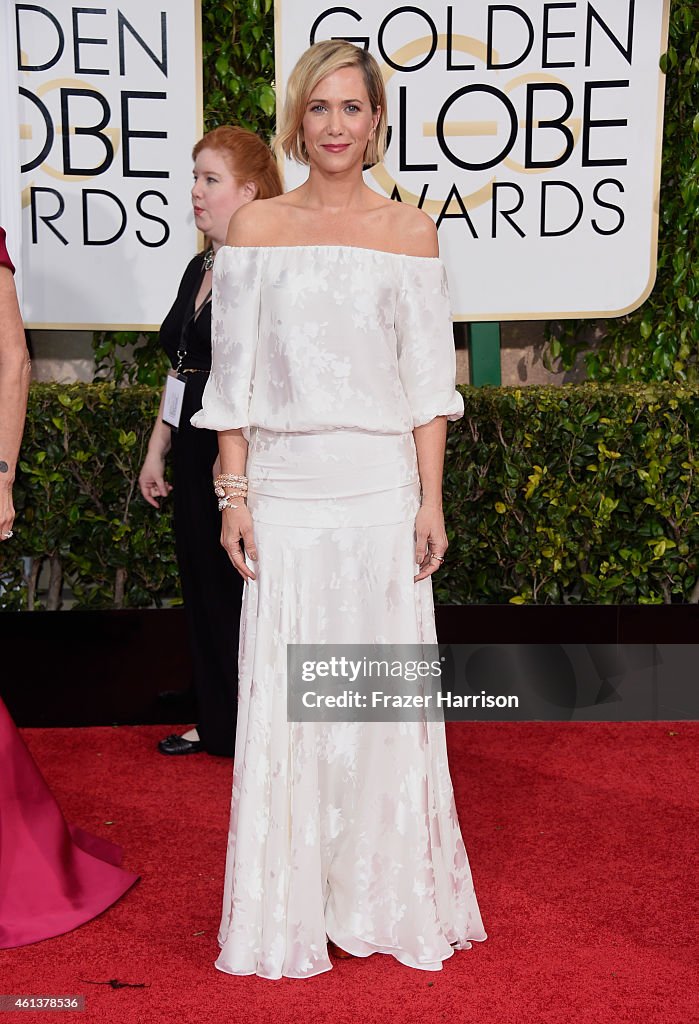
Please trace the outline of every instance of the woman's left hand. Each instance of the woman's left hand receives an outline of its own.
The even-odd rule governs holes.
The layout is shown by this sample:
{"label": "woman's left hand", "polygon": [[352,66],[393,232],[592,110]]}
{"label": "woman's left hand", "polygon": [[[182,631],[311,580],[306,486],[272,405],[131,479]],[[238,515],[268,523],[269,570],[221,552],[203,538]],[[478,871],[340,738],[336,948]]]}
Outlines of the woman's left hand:
{"label": "woman's left hand", "polygon": [[443,513],[440,507],[424,505],[418,510],[415,523],[416,543],[415,561],[419,566],[419,573],[414,578],[415,583],[431,575],[439,569],[443,563],[448,544],[444,523]]}

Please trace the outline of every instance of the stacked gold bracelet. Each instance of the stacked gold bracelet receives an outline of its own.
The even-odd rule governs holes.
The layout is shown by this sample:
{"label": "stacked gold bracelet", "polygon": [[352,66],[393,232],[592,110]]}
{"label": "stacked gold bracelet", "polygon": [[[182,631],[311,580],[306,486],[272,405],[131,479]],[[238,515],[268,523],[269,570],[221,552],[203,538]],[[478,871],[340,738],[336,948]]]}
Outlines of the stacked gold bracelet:
{"label": "stacked gold bracelet", "polygon": [[247,497],[248,489],[248,480],[246,476],[238,474],[219,474],[214,481],[214,492],[218,499],[218,505],[219,511],[229,508],[235,509],[240,506],[231,502],[230,499],[236,497],[244,499]]}

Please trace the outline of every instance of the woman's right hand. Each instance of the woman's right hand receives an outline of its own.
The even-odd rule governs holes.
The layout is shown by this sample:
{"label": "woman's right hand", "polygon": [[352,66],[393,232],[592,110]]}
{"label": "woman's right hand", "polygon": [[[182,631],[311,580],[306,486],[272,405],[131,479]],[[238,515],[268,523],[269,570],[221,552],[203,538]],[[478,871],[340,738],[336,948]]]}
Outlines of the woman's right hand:
{"label": "woman's right hand", "polygon": [[164,456],[149,452],[146,457],[138,480],[141,493],[145,500],[154,507],[159,508],[158,497],[167,497],[173,486],[167,482],[164,477],[165,467]]}
{"label": "woman's right hand", "polygon": [[243,500],[236,509],[227,508],[222,511],[222,524],[221,543],[228,554],[234,566],[244,580],[255,580],[256,576],[247,566],[240,543],[242,539],[247,554],[253,561],[257,561],[257,552],[254,540],[253,523],[251,515]]}

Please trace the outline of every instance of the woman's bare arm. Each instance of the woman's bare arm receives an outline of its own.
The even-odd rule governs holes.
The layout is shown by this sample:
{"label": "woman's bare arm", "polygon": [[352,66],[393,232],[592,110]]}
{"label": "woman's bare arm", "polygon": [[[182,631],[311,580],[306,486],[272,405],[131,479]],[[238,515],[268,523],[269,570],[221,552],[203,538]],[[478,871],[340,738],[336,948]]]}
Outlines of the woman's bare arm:
{"label": "woman's bare arm", "polygon": [[165,479],[165,459],[170,450],[172,441],[172,431],[170,426],[163,421],[164,391],[161,397],[159,409],[149,441],[146,457],[139,476],[139,485],[142,495],[146,501],[154,507],[159,508],[158,498],[164,498],[171,492],[172,486]]}
{"label": "woman's bare arm", "polygon": [[[221,542],[238,572],[245,579],[255,580],[256,576],[247,566],[240,544],[242,538],[246,553],[253,561],[257,560],[257,552],[254,540],[253,523],[244,498],[236,497],[230,500],[239,507],[224,509],[222,513],[222,529]],[[246,469],[248,445],[240,428],[218,432],[220,465],[220,473],[225,474],[245,475]]]}
{"label": "woman's bare arm", "polygon": [[0,409],[2,413],[0,420],[0,541],[6,539],[5,535],[11,531],[15,513],[12,498],[12,489],[15,477],[16,465],[24,424],[31,369],[12,273],[7,267],[0,267]]}
{"label": "woman's bare arm", "polygon": [[415,428],[413,433],[416,447],[422,494],[422,502],[416,518],[416,552],[415,559],[420,568],[415,581],[421,580],[432,574],[441,567],[448,544],[442,510],[442,481],[447,429],[447,419],[443,416],[439,416],[428,423]]}

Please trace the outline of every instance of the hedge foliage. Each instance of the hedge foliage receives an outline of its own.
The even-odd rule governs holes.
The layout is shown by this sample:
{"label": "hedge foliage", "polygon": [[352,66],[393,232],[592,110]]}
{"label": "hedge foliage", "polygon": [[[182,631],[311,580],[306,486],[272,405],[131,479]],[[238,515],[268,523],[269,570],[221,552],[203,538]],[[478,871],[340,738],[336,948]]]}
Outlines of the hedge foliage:
{"label": "hedge foliage", "polygon": [[[161,603],[161,597],[178,593],[170,513],[159,514],[141,498],[137,482],[159,401],[159,390],[140,386],[119,390],[112,384],[87,385],[35,384],[31,388],[15,498],[17,517],[12,551],[7,543],[0,549],[0,609],[59,608],[68,588],[81,608],[135,607]],[[47,587],[40,595],[37,586],[41,569],[49,579]]]}
{"label": "hedge foliage", "polygon": [[437,586],[437,599],[446,603],[571,603],[624,604],[666,603],[696,599],[699,546],[699,389],[687,385],[590,385],[466,390],[466,417],[450,432],[445,473],[446,516],[450,539],[448,558]]}
{"label": "hedge foliage", "polygon": [[222,124],[236,123],[270,137],[273,131],[276,102],[274,87],[274,0],[202,0],[204,115],[205,130],[209,130]]}
{"label": "hedge foliage", "polygon": [[[437,599],[444,603],[658,603],[696,599],[699,595],[699,388],[661,384],[613,386],[593,385],[515,389],[463,389],[467,415],[450,429],[445,477],[445,512],[451,541],[447,559],[435,582]],[[178,597],[169,503],[158,513],[143,501],[136,482],[158,404],[158,391],[147,387],[117,388],[113,384],[33,385],[15,499],[18,509],[15,539],[0,547],[0,608],[58,608],[69,592],[81,608],[148,606]]]}

